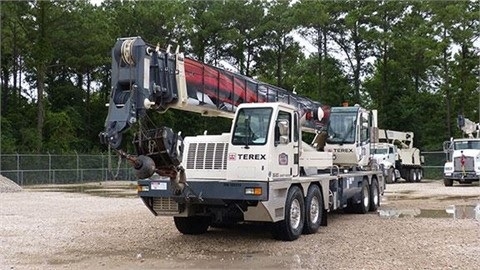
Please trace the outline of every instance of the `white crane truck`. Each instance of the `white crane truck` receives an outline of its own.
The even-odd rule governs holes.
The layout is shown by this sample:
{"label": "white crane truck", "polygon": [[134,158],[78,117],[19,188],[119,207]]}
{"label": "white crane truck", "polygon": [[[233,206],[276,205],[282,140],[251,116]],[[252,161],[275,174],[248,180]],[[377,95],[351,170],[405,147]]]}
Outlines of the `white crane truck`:
{"label": "white crane truck", "polygon": [[[182,234],[202,234],[212,227],[244,222],[271,222],[273,235],[276,239],[292,241],[304,234],[311,234],[327,224],[327,212],[342,209],[363,214],[378,209],[385,185],[382,170],[371,157],[370,135],[376,123],[373,113],[358,106],[329,109],[319,103],[274,86],[184,57],[178,50],[172,53],[147,44],[139,37],[119,38],[112,50],[112,90],[104,132],[100,133],[101,142],[107,144],[133,164],[138,179],[138,194],[152,214],[173,216],[175,226]],[[170,108],[182,111],[192,111],[207,116],[219,116],[232,118],[230,133],[182,137],[166,126],[143,131],[141,121],[148,109],[162,112]],[[121,149],[122,133],[133,126],[138,128],[133,141],[137,154],[129,154]],[[302,132],[314,132],[314,143],[303,143]]]}
{"label": "white crane truck", "polygon": [[379,129],[378,132],[378,143],[374,143],[374,157],[378,163],[382,165],[385,170],[386,179],[386,183],[394,183],[403,178],[408,182],[420,182],[423,177],[423,168],[424,158],[420,153],[420,149],[413,147],[413,140],[414,136],[413,132],[407,132]]}
{"label": "white crane truck", "polygon": [[467,135],[467,138],[459,138],[455,139],[451,138],[450,141],[444,142],[443,149],[447,156],[447,160],[444,166],[444,186],[452,186],[455,180],[456,181],[462,184],[470,184],[473,182],[478,182],[480,178],[480,140],[479,123],[476,123],[459,115],[458,118],[458,125],[463,132]]}

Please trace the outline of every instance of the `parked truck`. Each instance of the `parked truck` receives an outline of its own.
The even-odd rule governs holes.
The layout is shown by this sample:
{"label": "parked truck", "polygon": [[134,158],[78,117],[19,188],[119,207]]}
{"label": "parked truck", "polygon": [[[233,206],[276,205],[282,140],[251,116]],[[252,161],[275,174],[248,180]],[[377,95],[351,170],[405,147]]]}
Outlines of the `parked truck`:
{"label": "parked truck", "polygon": [[408,182],[420,182],[423,177],[423,167],[424,159],[419,149],[414,147],[413,144],[414,133],[382,129],[378,129],[378,143],[374,143],[374,157],[378,163],[383,165],[386,177],[386,183],[394,183],[403,178]]}
{"label": "parked truck", "polygon": [[480,177],[480,147],[479,124],[465,118],[459,114],[457,122],[459,127],[467,137],[454,139],[452,138],[448,141],[444,142],[443,147],[447,160],[444,166],[444,186],[452,186],[455,180],[456,181],[461,184],[470,184],[473,182],[478,182]]}
{"label": "parked truck", "polygon": [[[210,228],[245,222],[271,222],[273,235],[276,239],[292,241],[304,234],[311,234],[327,224],[327,212],[341,209],[362,214],[377,210],[385,187],[383,172],[371,157],[370,131],[375,127],[374,113],[359,106],[332,108],[280,88],[185,57],[178,49],[174,53],[146,44],[141,37],[119,38],[112,50],[112,89],[104,131],[100,133],[101,142],[109,145],[132,164],[138,178],[138,194],[152,214],[173,216],[174,225],[182,234],[203,234]],[[219,116],[233,119],[230,132],[216,135],[203,134],[183,137],[168,127],[143,130],[142,120],[148,109],[162,112],[173,108],[176,112],[193,111],[205,116]],[[122,149],[122,134],[131,127],[137,128],[133,142],[136,153],[131,155]],[[306,143],[301,139],[305,133],[313,133],[315,143]]]}

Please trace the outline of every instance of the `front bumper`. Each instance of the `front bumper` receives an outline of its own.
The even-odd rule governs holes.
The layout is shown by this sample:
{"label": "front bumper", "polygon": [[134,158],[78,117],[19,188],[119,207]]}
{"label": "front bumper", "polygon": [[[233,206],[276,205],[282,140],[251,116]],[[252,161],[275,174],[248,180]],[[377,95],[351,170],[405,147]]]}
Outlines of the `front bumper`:
{"label": "front bumper", "polygon": [[[143,198],[148,197],[170,198],[179,203],[191,202],[194,201],[197,203],[213,203],[215,204],[227,201],[264,201],[268,200],[268,182],[252,181],[188,181],[188,186],[178,195],[173,194],[170,180],[138,180],[138,195]],[[261,189],[261,194],[248,194],[247,189],[252,189],[254,188]]]}
{"label": "front bumper", "polygon": [[478,175],[474,172],[464,172],[466,173],[460,172],[454,172],[449,175],[450,174],[444,174],[444,179],[449,179],[463,182],[468,181],[468,182],[479,181],[480,177],[479,175]]}

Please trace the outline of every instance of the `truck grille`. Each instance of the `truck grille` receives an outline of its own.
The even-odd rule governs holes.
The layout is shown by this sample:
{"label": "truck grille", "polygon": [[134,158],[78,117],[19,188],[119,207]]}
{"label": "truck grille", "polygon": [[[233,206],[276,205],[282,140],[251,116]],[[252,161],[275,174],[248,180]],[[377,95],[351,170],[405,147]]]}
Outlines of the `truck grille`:
{"label": "truck grille", "polygon": [[158,214],[174,214],[179,213],[178,205],[173,199],[169,198],[160,197],[157,197],[153,198],[153,210]]}
{"label": "truck grille", "polygon": [[187,156],[186,169],[207,170],[226,170],[227,164],[227,159],[228,143],[190,143],[189,146]]}
{"label": "truck grille", "polygon": [[[464,168],[465,166],[465,171],[474,171],[474,158],[472,157],[464,157],[465,159]],[[462,171],[461,158],[462,157],[457,157],[455,158],[454,159],[454,170],[457,171]]]}

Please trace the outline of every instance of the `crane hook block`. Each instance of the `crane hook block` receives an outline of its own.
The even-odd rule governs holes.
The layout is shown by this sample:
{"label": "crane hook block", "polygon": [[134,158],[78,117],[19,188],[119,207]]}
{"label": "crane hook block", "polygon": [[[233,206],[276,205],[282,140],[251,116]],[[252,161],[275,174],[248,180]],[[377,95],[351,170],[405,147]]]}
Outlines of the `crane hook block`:
{"label": "crane hook block", "polygon": [[139,156],[147,156],[152,159],[155,165],[156,169],[162,170],[163,169],[169,169],[180,165],[182,159],[183,149],[183,139],[169,127],[162,127],[160,128],[136,133],[134,137],[134,145]]}

